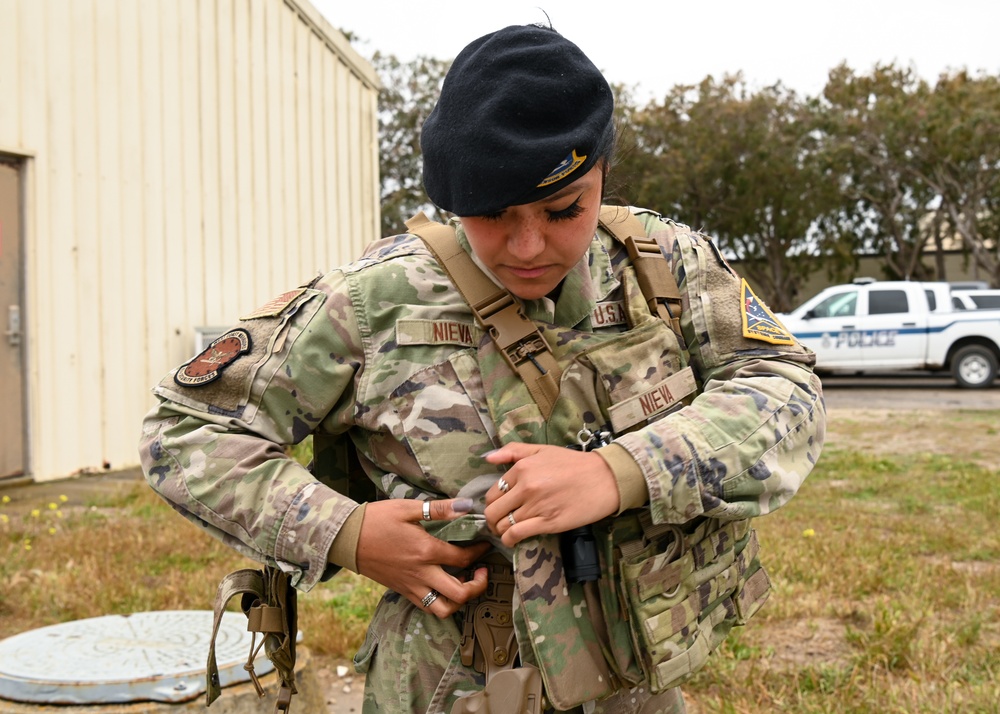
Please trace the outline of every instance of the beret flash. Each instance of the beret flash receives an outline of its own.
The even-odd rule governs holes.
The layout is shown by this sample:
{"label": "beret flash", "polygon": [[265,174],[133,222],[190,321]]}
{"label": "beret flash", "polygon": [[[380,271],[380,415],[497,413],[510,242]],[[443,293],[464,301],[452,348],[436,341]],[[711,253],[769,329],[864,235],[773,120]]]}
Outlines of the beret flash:
{"label": "beret flash", "polygon": [[439,100],[422,126],[423,184],[430,199],[438,206],[460,216],[476,216],[545,198],[583,175],[603,156],[613,140],[613,95],[602,73],[576,45],[547,26],[510,26],[473,41],[458,54],[444,80]]}

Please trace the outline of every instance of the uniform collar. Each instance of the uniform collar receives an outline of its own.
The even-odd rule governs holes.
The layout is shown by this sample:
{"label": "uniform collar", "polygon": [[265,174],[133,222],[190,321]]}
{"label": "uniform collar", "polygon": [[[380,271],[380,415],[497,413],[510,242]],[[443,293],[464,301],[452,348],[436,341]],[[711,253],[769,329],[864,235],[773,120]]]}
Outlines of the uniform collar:
{"label": "uniform collar", "polygon": [[[621,284],[614,274],[608,248],[610,240],[598,231],[586,253],[578,263],[567,275],[563,282],[558,299],[554,302],[548,298],[521,301],[529,318],[568,327],[576,327],[589,318],[598,302],[606,299]],[[479,259],[472,250],[460,222],[453,218],[459,243],[465,251],[469,253],[474,263],[497,285],[502,287],[502,283]]]}

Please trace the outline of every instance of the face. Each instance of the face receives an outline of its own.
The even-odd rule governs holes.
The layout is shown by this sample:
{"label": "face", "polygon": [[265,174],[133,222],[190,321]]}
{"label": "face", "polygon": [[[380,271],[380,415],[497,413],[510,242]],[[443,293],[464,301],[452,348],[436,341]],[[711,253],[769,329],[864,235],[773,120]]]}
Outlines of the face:
{"label": "face", "polygon": [[536,299],[546,295],[556,288],[587,251],[597,227],[603,188],[603,169],[601,162],[581,178],[548,197],[532,203],[508,207],[496,213],[460,219],[473,251],[511,293],[522,299]]}

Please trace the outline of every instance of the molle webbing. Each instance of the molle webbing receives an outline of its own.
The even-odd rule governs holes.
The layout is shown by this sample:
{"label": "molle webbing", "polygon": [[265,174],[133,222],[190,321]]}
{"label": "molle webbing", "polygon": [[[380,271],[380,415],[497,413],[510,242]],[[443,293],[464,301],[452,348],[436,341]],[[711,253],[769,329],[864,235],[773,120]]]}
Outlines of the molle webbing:
{"label": "molle webbing", "polygon": [[484,274],[458,242],[452,228],[429,220],[422,212],[405,222],[408,230],[422,239],[437,259],[473,311],[477,319],[487,330],[506,361],[522,379],[545,418],[550,416],[559,392],[559,383],[562,371],[543,337],[533,322],[523,312],[520,305],[506,289],[497,285]]}
{"label": "molle webbing", "polygon": [[630,259],[635,269],[641,292],[646,300],[651,313],[658,316],[669,325],[678,338],[684,350],[684,342],[680,327],[681,299],[678,287],[666,259],[655,241],[647,239],[645,228],[641,221],[626,208],[614,206],[602,206],[599,219],[600,225],[626,247]]}
{"label": "molle webbing", "polygon": [[644,511],[638,517],[643,533],[641,539],[619,544],[620,586],[636,645],[634,650],[652,690],[659,692],[678,686],[698,671],[735,625],[743,625],[766,602],[770,589],[770,580],[759,559],[759,542],[749,520],[725,522],[705,518],[690,533],[678,526],[652,526],[650,515]]}

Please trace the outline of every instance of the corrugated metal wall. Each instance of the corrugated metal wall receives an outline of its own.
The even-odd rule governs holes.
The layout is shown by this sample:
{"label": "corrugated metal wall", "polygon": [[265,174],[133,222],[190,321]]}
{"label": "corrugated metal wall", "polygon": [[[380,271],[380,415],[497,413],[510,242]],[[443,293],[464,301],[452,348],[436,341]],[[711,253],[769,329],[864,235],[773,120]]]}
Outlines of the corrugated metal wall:
{"label": "corrugated metal wall", "polygon": [[0,0],[0,150],[26,156],[25,274],[31,472],[39,481],[79,471],[134,464],[141,417],[153,403],[149,390],[166,370],[191,356],[194,325],[224,325],[281,292],[355,256],[378,233],[377,79],[372,69],[310,5],[294,0]]}

